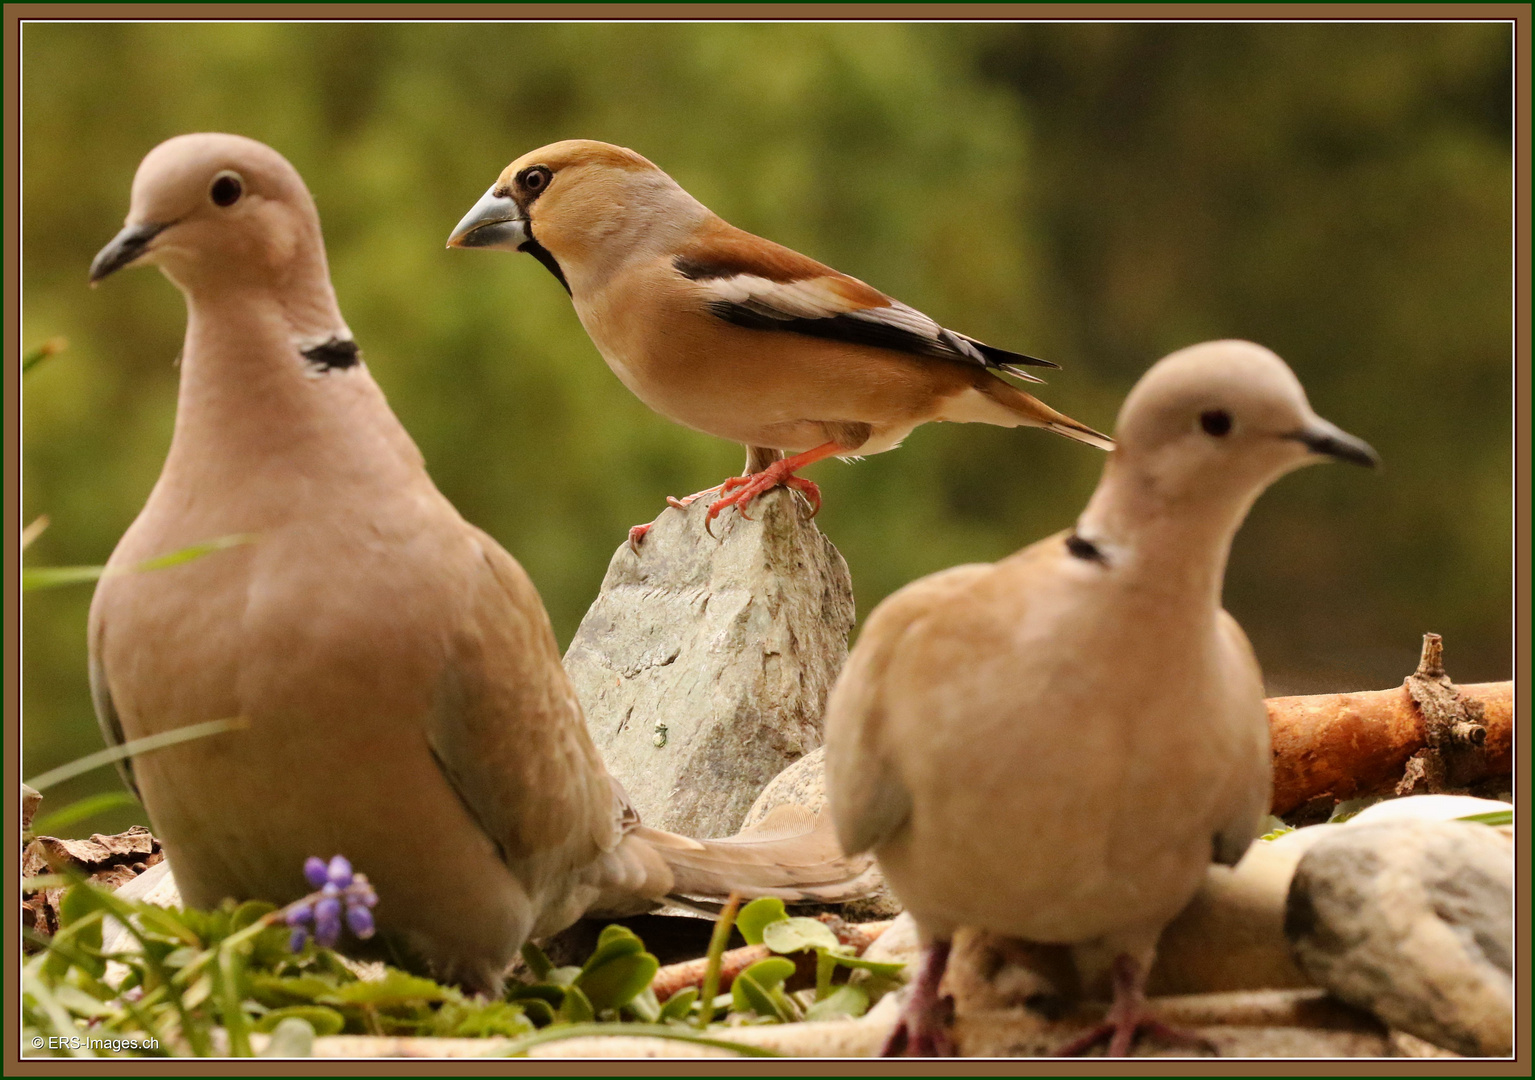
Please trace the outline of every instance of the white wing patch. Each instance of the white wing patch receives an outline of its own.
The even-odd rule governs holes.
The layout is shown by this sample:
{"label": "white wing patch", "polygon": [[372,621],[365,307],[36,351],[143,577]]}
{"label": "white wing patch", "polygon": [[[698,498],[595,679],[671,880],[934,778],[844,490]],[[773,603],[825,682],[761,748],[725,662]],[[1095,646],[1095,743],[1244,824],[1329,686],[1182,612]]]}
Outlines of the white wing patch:
{"label": "white wing patch", "polygon": [[702,279],[698,282],[713,313],[729,322],[758,329],[783,329],[971,363],[984,368],[999,369],[1033,382],[1043,381],[1011,364],[987,355],[975,340],[948,330],[918,310],[892,299],[882,306],[861,305],[847,296],[841,279],[823,276],[782,283],[748,273]]}

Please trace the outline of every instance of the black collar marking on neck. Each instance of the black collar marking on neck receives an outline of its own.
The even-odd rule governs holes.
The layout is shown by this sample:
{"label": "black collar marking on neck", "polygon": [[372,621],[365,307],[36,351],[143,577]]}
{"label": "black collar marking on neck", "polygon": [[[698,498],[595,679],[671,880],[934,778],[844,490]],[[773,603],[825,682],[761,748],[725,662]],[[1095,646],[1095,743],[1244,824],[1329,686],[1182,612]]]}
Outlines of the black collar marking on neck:
{"label": "black collar marking on neck", "polygon": [[528,238],[518,249],[530,254],[549,270],[556,278],[564,288],[568,295],[573,295],[567,280],[557,261],[547,249],[534,238],[532,231],[531,221],[525,221],[524,225]]}
{"label": "black collar marking on neck", "polygon": [[1072,532],[1065,541],[1068,552],[1074,557],[1086,561],[1094,562],[1107,568],[1108,562],[1107,555],[1092,542]]}
{"label": "black collar marking on neck", "polygon": [[333,338],[323,343],[301,351],[303,355],[309,363],[321,371],[350,368],[360,362],[360,350],[353,339]]}

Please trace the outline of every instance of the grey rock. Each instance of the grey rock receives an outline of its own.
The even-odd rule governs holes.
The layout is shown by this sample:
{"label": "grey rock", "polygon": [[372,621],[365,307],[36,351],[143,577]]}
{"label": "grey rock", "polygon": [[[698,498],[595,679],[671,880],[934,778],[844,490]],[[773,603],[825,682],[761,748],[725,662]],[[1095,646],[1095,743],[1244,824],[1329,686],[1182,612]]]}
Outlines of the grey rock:
{"label": "grey rock", "polygon": [[793,761],[821,745],[825,700],[845,658],[855,615],[849,573],[839,553],[814,525],[802,499],[778,489],[757,500],[750,521],[729,510],[713,522],[718,541],[704,530],[707,496],[684,511],[665,510],[635,553],[625,543],[615,552],[597,600],[583,620],[564,659],[597,746],[646,824],[702,838],[734,834],[761,789]]}
{"label": "grey rock", "polygon": [[1369,1010],[1390,1026],[1468,1056],[1500,1056],[1512,1053],[1512,842],[1504,832],[1478,824],[1459,822],[1394,821],[1337,829],[1316,842],[1300,861],[1288,894],[1285,931],[1300,967],[1341,999]]}

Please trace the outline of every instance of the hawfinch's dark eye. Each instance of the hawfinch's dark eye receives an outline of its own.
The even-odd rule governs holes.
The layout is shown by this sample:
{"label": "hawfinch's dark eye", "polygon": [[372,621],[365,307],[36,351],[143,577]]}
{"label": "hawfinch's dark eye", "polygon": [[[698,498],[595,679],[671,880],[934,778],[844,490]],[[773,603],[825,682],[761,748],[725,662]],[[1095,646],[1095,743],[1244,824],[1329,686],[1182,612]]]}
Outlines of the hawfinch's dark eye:
{"label": "hawfinch's dark eye", "polygon": [[524,170],[518,175],[517,182],[525,191],[534,194],[540,193],[545,189],[552,178],[552,172],[545,166],[533,166]]}
{"label": "hawfinch's dark eye", "polygon": [[233,205],[243,195],[243,184],[240,177],[235,173],[226,171],[219,174],[214,180],[210,189],[210,197],[215,204],[221,207],[227,207]]}
{"label": "hawfinch's dark eye", "polygon": [[1226,410],[1211,410],[1202,413],[1200,417],[1200,424],[1203,431],[1207,434],[1214,437],[1223,437],[1231,431],[1233,423],[1231,415]]}

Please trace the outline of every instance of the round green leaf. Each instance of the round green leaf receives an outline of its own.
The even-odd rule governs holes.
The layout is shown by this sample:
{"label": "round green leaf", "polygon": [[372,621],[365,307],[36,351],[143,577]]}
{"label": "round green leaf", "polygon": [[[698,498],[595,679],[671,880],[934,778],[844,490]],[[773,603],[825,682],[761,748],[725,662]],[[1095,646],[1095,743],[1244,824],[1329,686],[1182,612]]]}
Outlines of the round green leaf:
{"label": "round green leaf", "polygon": [[594,1020],[595,1012],[591,1003],[579,987],[572,985],[566,988],[564,1002],[559,1012],[558,1019],[566,1023],[584,1023]]}
{"label": "round green leaf", "polygon": [[685,1020],[688,1014],[699,995],[699,990],[695,987],[687,987],[671,995],[661,1007],[661,1020]]}
{"label": "round green leaf", "polygon": [[575,983],[591,1002],[593,1008],[599,1012],[620,1007],[628,1003],[649,986],[659,967],[658,959],[650,953],[641,952],[637,954],[619,955],[592,969],[584,971]]}
{"label": "round green leaf", "polygon": [[860,987],[844,985],[836,988],[828,997],[812,1005],[806,1012],[805,1019],[809,1021],[855,1018],[863,1015],[869,1006],[868,996]]}
{"label": "round green leaf", "polygon": [[794,917],[770,923],[763,928],[762,943],[777,953],[787,953],[810,949],[836,949],[839,943],[834,933],[825,924],[813,919],[802,917]]}
{"label": "round green leaf", "polygon": [[590,971],[618,957],[644,953],[644,945],[641,939],[626,927],[614,924],[605,927],[601,933],[595,950],[582,968],[583,973]]}
{"label": "round green leaf", "polygon": [[335,1035],[342,1031],[345,1021],[341,1013],[333,1009],[316,1005],[300,1005],[275,1009],[264,1015],[254,1026],[256,1031],[272,1033],[284,1019],[293,1018],[306,1022],[312,1029],[315,1036]]}
{"label": "round green leaf", "polygon": [[736,919],[736,926],[747,944],[755,945],[763,943],[763,930],[768,925],[788,918],[783,901],[773,897],[764,897],[753,900],[740,910]]}

